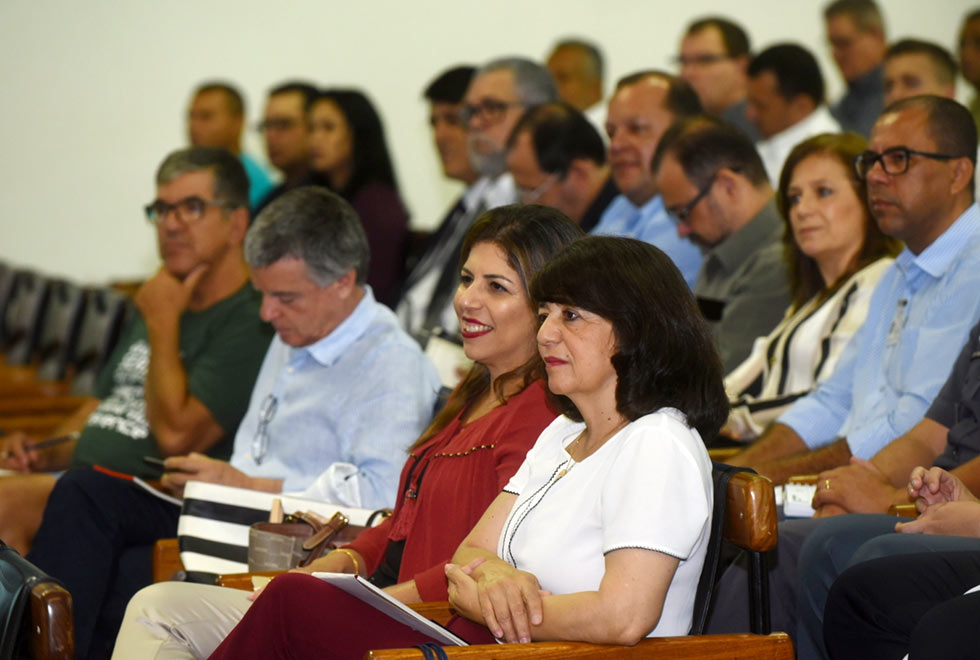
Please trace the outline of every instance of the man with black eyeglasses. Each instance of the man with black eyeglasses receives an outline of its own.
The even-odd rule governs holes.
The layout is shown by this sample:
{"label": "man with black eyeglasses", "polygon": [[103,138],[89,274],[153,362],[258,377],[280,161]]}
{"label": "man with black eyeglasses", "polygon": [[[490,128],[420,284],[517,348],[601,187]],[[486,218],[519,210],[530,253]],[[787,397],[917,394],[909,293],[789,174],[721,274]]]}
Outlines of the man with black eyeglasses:
{"label": "man with black eyeglasses", "polygon": [[746,118],[748,77],[747,72],[751,50],[749,38],[743,28],[734,22],[718,16],[710,16],[696,20],[689,25],[681,41],[680,52],[676,59],[680,69],[679,75],[694,88],[706,112],[723,118],[732,123],[745,133],[753,141],[758,141],[761,137],[756,126]]}
{"label": "man with black eyeglasses", "polygon": [[953,100],[932,96],[918,96],[893,103],[876,122],[867,151],[854,162],[858,175],[866,180],[869,206],[882,232],[905,242],[906,248],[875,289],[865,325],[847,347],[833,375],[808,396],[798,400],[755,444],[731,460],[754,467],[779,483],[795,474],[809,474],[847,463],[852,455],[866,460],[920,420],[945,379],[958,351],[980,314],[980,296],[976,295],[976,275],[980,261],[980,213],[974,203],[973,176],[978,135],[967,110]]}
{"label": "man with black eyeglasses", "polygon": [[255,217],[270,203],[284,193],[301,185],[316,183],[310,172],[308,118],[307,114],[310,106],[318,95],[318,90],[311,84],[300,81],[289,81],[276,86],[269,92],[263,119],[257,128],[263,134],[268,161],[282,173],[282,181],[264,196],[254,209]]}
{"label": "man with black eyeglasses", "polygon": [[[52,434],[63,441],[38,450],[36,440],[17,433],[3,438],[1,466],[24,474],[0,478],[0,536],[25,551],[43,521],[55,529],[73,518],[70,507],[54,504],[53,493],[81,474],[128,486],[128,482],[87,469],[95,465],[148,479],[160,478],[160,469],[143,460],[196,452],[227,459],[272,333],[259,318],[259,296],[250,284],[241,246],[248,226],[248,179],[239,159],[221,148],[195,147],[171,153],[156,171],[156,197],[144,210],[155,233],[163,266],[140,287],[133,300],[137,309],[100,375],[95,397],[84,404]],[[93,503],[101,509],[115,500],[87,481],[69,501]],[[68,558],[91,539],[84,535],[69,538],[51,552]],[[93,627],[76,627],[76,647],[83,658]],[[75,604],[77,618],[93,616],[81,604]],[[54,472],[78,467],[59,477]],[[148,512],[143,512],[148,523],[156,519]]]}
{"label": "man with black eyeglasses", "polygon": [[[341,506],[374,509],[393,505],[404,451],[430,420],[438,386],[437,374],[413,340],[402,331],[392,311],[375,300],[365,280],[369,256],[366,238],[356,213],[347,202],[322,187],[308,186],[287,193],[268,206],[248,231],[243,248],[254,287],[245,285],[253,301],[248,319],[237,318],[230,332],[214,333],[218,346],[211,346],[201,361],[217,360],[228,352],[242,352],[242,363],[255,359],[240,337],[261,319],[272,325],[276,333],[255,376],[255,367],[224,370],[213,384],[227,391],[251,390],[251,398],[235,434],[229,461],[195,452],[196,444],[151,454],[166,456],[161,488],[179,496],[188,480],[271,493],[304,491],[305,496]],[[125,603],[137,590],[150,583],[149,549],[157,539],[176,536],[181,507],[114,477],[92,470],[71,470],[55,485],[29,559],[66,584],[74,599],[76,648],[80,658],[105,658],[122,618]],[[227,523],[238,523],[247,511],[196,499],[192,510],[199,523],[183,539],[196,551],[224,561],[240,561],[243,548],[227,535]],[[222,202],[209,196],[192,202],[186,197],[173,199],[165,188],[149,210],[165,224],[175,215],[205,224]],[[242,268],[243,215],[234,246]],[[240,490],[228,496],[233,503],[249,496]],[[188,368],[190,390],[196,387],[195,369]],[[255,307],[255,288],[262,294],[261,309]]]}
{"label": "man with black eyeglasses", "polygon": [[479,178],[471,182],[459,204],[452,223],[442,234],[444,248],[426,258],[410,273],[398,310],[406,329],[425,346],[432,334],[444,333],[453,336],[458,335],[458,326],[452,306],[452,298],[458,283],[457,251],[467,230],[478,217],[488,210],[519,201],[514,182],[506,167],[507,139],[515,125],[526,109],[537,105],[557,101],[558,93],[552,76],[544,67],[528,59],[517,57],[505,57],[488,62],[473,73],[462,99],[460,117],[466,132],[468,159]]}
{"label": "man with black eyeglasses", "polygon": [[765,336],[777,325],[790,301],[789,287],[782,246],[783,224],[775,207],[773,195],[763,164],[750,139],[736,127],[721,119],[708,115],[700,115],[677,121],[664,134],[653,158],[652,168],[666,208],[677,221],[677,232],[701,247],[704,257],[694,289],[701,311],[709,322],[726,374],[748,357],[756,337]]}
{"label": "man with black eyeglasses", "polygon": [[[853,511],[883,513],[893,496],[906,494],[910,465],[929,464],[947,439],[940,426],[925,418],[980,316],[977,275],[980,270],[980,210],[974,200],[974,174],[978,134],[969,110],[952,100],[935,96],[916,96],[890,104],[875,124],[867,150],[855,162],[856,173],[866,181],[869,206],[882,232],[904,241],[906,247],[880,281],[873,294],[865,324],[846,347],[833,374],[808,396],[801,398],[749,448],[727,461],[735,465],[748,465],[779,483],[796,474],[819,474],[816,518],[781,522],[771,582],[773,629],[796,631],[797,584],[810,578],[796,570],[802,544],[827,516]],[[733,565],[720,582],[718,607],[709,628],[711,632],[737,631],[747,626],[744,615],[744,569]],[[823,646],[821,634],[801,620],[802,657],[818,657],[812,649]]]}

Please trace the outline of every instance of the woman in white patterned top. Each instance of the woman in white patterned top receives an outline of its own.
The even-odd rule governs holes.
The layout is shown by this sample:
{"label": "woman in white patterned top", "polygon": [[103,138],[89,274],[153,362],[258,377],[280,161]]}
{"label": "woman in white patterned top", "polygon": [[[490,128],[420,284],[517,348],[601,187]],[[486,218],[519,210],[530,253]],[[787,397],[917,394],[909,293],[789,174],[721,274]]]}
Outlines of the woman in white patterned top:
{"label": "woman in white patterned top", "polygon": [[853,160],[866,149],[866,140],[854,133],[818,135],[798,144],[787,158],[779,182],[776,200],[787,225],[783,243],[789,267],[793,302],[782,321],[768,336],[757,339],[749,357],[725,378],[725,386],[733,407],[723,434],[738,440],[751,441],[797,398],[805,395],[830,375],[845,345],[864,322],[873,289],[901,246],[881,233],[868,208],[865,185],[855,174]]}

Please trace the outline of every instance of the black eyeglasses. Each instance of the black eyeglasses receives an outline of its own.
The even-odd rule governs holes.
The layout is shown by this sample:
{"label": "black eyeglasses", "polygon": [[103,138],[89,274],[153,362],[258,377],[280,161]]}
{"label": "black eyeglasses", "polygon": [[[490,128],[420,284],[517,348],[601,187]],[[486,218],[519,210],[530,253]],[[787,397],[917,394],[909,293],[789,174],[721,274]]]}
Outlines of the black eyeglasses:
{"label": "black eyeglasses", "polygon": [[709,192],[715,182],[716,174],[713,174],[692,200],[679,209],[669,207],[668,211],[680,222],[685,222],[690,214],[699,202],[703,200]]}
{"label": "black eyeglasses", "polygon": [[936,160],[947,161],[958,157],[952,155],[914,150],[903,146],[888,148],[883,152],[866,151],[855,158],[854,165],[856,176],[863,181],[874,167],[875,163],[880,162],[885,173],[892,176],[901,175],[908,171],[910,164],[910,155],[916,155]]}
{"label": "black eyeglasses", "polygon": [[184,223],[197,222],[202,218],[208,206],[227,207],[227,202],[206,200],[196,196],[192,196],[179,200],[174,205],[158,199],[143,208],[148,221],[155,225],[160,225],[171,211],[175,212],[179,220]]}
{"label": "black eyeglasses", "polygon": [[469,125],[473,119],[479,116],[483,118],[488,124],[495,124],[502,120],[507,109],[511,107],[519,107],[523,104],[516,102],[508,102],[490,98],[482,100],[479,104],[467,104],[463,106],[460,112],[460,117],[464,125]]}
{"label": "black eyeglasses", "polygon": [[292,118],[269,118],[259,122],[256,126],[256,130],[261,133],[272,131],[282,131],[289,130],[301,122],[299,120]]}

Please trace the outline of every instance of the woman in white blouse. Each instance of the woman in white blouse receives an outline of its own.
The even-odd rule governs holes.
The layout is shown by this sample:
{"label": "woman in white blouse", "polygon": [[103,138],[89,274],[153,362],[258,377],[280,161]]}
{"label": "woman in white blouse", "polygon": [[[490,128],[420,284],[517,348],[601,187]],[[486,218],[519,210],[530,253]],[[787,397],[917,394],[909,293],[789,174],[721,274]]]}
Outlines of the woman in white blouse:
{"label": "woman in white blouse", "polygon": [[647,635],[685,635],[690,629],[695,591],[704,559],[711,518],[711,465],[701,438],[713,436],[728,414],[720,364],[708,330],[678,270],[662,252],[649,244],[624,238],[588,237],[568,246],[534,277],[531,296],[539,302],[538,347],[547,369],[549,390],[558,397],[564,414],[545,429],[521,467],[460,546],[447,570],[451,605],[464,616],[485,625],[497,639],[512,642],[547,639],[633,644]]}
{"label": "woman in white blouse", "polygon": [[854,133],[818,135],[798,144],[787,158],[779,182],[776,200],[787,225],[783,243],[789,267],[793,301],[782,322],[768,336],[757,339],[749,357],[725,378],[725,387],[733,406],[723,434],[741,441],[751,441],[791,403],[808,392],[832,373],[837,360],[848,340],[865,320],[872,291],[901,246],[881,233],[868,208],[865,185],[854,173],[853,160],[866,149],[866,140]]}

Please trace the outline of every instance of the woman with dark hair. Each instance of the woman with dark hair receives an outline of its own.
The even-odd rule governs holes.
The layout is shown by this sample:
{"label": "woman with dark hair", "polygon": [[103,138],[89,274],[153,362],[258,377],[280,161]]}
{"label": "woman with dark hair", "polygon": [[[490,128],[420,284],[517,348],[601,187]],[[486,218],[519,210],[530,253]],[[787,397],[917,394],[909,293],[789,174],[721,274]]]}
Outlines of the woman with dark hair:
{"label": "woman with dark hair", "polygon": [[713,437],[725,419],[728,407],[721,379],[721,363],[692,294],[672,261],[654,246],[627,238],[589,237],[567,247],[536,276],[530,291],[539,304],[538,348],[547,368],[549,390],[559,397],[564,413],[544,431],[516,474],[459,547],[448,572],[451,605],[460,613],[487,626],[496,638],[512,642],[546,638],[632,645],[648,635],[685,635],[691,626],[694,596],[704,559],[712,509],[711,464],[701,437]]}
{"label": "woman with dark hair", "polygon": [[[298,574],[278,577],[251,608],[268,605],[283,591],[298,622],[306,611],[324,620],[291,639],[309,657],[321,657],[321,647],[302,641],[325,630],[332,613],[353,611],[341,592],[305,573],[320,571],[361,574],[405,603],[447,599],[445,565],[455,548],[514,472],[541,431],[555,416],[554,408],[545,402],[544,367],[535,347],[536,313],[527,290],[530,278],[563,247],[582,236],[581,230],[557,210],[540,206],[514,205],[496,208],[480,218],[469,231],[462,247],[460,284],[454,299],[466,354],[476,362],[420,439],[412,446],[400,479],[399,496],[393,515],[378,526],[364,531],[354,542],[312,563]],[[166,647],[171,657],[207,657],[250,607],[245,592],[183,583],[162,583],[140,591],[129,604],[114,657],[153,657],[156,650]],[[243,654],[238,645],[261,648],[256,639],[282,632],[276,621],[259,619],[251,622],[245,639],[236,631],[215,657],[269,657],[258,651]],[[352,621],[341,617],[348,631]]]}
{"label": "woman with dark hair", "polygon": [[[623,238],[587,237],[567,246],[535,276],[530,287],[543,321],[536,340],[547,369],[549,389],[561,396],[566,413],[545,429],[523,463],[460,546],[448,571],[450,602],[462,615],[447,626],[469,642],[490,642],[495,637],[510,641],[544,638],[632,644],[649,634],[684,635],[691,626],[694,594],[704,559],[712,508],[711,464],[700,436],[715,434],[728,412],[719,362],[709,331],[682,276],[667,256],[649,244]],[[431,640],[352,598],[326,612],[301,597],[302,592],[327,594],[339,591],[305,576],[289,575],[275,579],[212,658],[360,657],[366,649],[417,644]],[[463,329],[477,331],[481,324],[463,321]]]}
{"label": "woman with dark hair", "polygon": [[726,377],[725,385],[733,406],[723,434],[742,441],[753,440],[797,398],[805,395],[831,374],[844,347],[866,318],[872,292],[901,246],[881,232],[868,209],[865,183],[857,178],[852,162],[867,148],[865,139],[853,133],[818,135],[795,146],[782,169],[776,201],[785,220],[784,249],[789,268],[793,301],[780,324],[768,336],[757,339],[749,357]]}
{"label": "woman with dark hair", "polygon": [[320,94],[310,109],[310,127],[311,169],[329,187],[350,202],[358,214],[364,227],[370,250],[370,261],[366,282],[371,285],[376,299],[390,306],[395,302],[402,274],[404,245],[408,231],[408,214],[400,197],[380,118],[370,100],[361,91],[345,89],[328,89]]}

